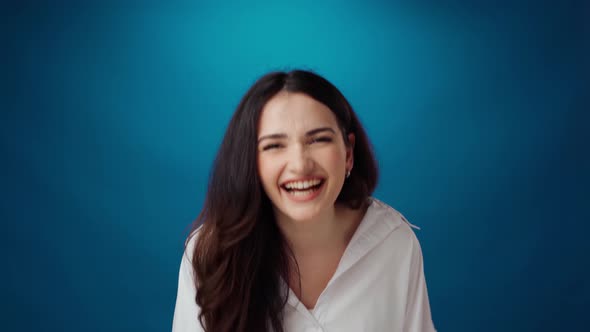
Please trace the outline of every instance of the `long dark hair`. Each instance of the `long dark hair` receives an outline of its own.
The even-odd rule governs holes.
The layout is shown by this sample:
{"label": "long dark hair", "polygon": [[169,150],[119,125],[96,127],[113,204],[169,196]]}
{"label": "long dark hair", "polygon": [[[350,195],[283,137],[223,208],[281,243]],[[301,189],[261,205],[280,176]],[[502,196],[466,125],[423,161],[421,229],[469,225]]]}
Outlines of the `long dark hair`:
{"label": "long dark hair", "polygon": [[237,331],[273,331],[282,332],[283,313],[288,293],[280,279],[289,280],[290,264],[294,258],[274,219],[271,201],[264,192],[257,169],[257,130],[261,112],[266,103],[281,90],[303,93],[324,104],[335,114],[346,144],[350,144],[347,134],[355,133],[354,166],[336,201],[357,209],[365,202],[376,186],[378,176],[377,167],[368,138],[349,103],[337,88],[321,76],[308,71],[296,70],[288,72],[272,72],[260,78],[248,91],[240,102],[229,124],[214,163],[203,209],[192,227],[191,236],[197,236],[193,254],[192,265],[195,272],[196,302],[201,311],[198,318],[206,331],[222,332]]}

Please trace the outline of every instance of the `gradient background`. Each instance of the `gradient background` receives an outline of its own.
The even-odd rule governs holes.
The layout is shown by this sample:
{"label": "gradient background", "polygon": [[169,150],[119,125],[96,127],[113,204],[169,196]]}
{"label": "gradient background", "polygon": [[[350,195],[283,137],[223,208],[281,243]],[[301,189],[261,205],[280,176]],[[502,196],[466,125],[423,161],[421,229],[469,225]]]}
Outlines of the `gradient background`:
{"label": "gradient background", "polygon": [[589,71],[590,7],[582,1],[526,2],[421,1],[388,3],[384,1],[319,1],[236,3],[88,1],[83,4],[27,1],[4,6],[2,21],[1,112],[2,301],[0,330],[12,331],[170,331],[176,293],[178,267],[188,226],[201,209],[210,167],[228,121],[241,96],[256,78],[270,70],[301,67],[321,73],[343,91],[361,118],[375,146],[382,174],[375,196],[391,204],[419,226],[433,317],[439,331],[587,331],[589,323],[589,157]]}

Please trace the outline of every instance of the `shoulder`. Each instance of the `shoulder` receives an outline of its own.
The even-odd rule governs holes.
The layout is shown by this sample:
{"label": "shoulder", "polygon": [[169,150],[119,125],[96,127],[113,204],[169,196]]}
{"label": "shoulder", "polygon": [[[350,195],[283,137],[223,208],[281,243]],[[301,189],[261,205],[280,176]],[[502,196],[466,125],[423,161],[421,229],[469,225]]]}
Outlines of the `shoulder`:
{"label": "shoulder", "polygon": [[200,323],[198,317],[200,310],[195,300],[196,294],[195,282],[192,261],[193,253],[199,232],[193,232],[187,239],[185,243],[185,247],[180,266],[177,295],[174,313],[172,331],[176,332],[185,331],[203,331]]}
{"label": "shoulder", "polygon": [[410,223],[402,213],[389,205],[375,198],[371,197],[371,204],[368,212],[368,218],[375,219],[374,221],[379,224],[385,225],[392,230],[391,231],[384,240],[397,250],[406,250],[410,252],[417,250],[420,251],[419,241],[413,229],[419,230],[420,228]]}
{"label": "shoulder", "polygon": [[201,230],[201,226],[191,232],[184,242],[184,251],[182,255],[182,262],[181,264],[187,268],[190,267],[191,273],[192,276],[192,266],[193,258],[195,251],[195,247],[199,239],[199,234]]}
{"label": "shoulder", "polygon": [[184,251],[182,255],[180,266],[180,276],[179,287],[181,282],[185,282],[184,286],[185,286],[193,291],[195,276],[195,272],[193,266],[193,259],[195,247],[198,240],[200,228],[190,233],[185,242]]}
{"label": "shoulder", "polygon": [[199,232],[201,229],[200,227],[190,233],[185,242],[185,246],[183,256],[183,262],[191,263],[193,257],[196,244],[198,240]]}

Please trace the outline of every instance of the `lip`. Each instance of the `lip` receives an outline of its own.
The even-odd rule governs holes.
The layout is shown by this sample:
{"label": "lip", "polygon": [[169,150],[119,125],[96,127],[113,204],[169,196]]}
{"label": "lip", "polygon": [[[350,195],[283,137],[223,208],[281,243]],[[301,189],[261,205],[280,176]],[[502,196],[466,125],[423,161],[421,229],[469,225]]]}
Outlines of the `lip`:
{"label": "lip", "polygon": [[[325,179],[317,177],[310,178],[300,179],[294,180],[290,180],[283,183],[280,187],[281,192],[290,200],[298,203],[307,202],[311,201],[318,197],[323,191],[326,183]],[[295,195],[287,190],[283,186],[288,183],[295,181],[308,181],[314,179],[318,179],[322,181],[321,186],[317,189],[308,194],[302,195]]]}

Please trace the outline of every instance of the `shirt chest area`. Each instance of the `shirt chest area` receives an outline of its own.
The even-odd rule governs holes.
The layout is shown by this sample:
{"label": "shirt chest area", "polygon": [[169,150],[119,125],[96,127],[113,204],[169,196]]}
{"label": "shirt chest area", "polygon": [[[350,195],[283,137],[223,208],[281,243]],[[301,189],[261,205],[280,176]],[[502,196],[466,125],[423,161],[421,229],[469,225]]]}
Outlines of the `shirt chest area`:
{"label": "shirt chest area", "polygon": [[378,258],[374,260],[361,261],[336,279],[331,281],[318,299],[314,309],[309,311],[297,298],[294,294],[289,294],[289,303],[285,306],[284,317],[284,325],[287,332],[313,331],[332,332],[401,330],[403,324],[406,307],[407,285],[407,276],[400,267],[405,262],[396,262],[399,264],[383,264],[383,260]]}

